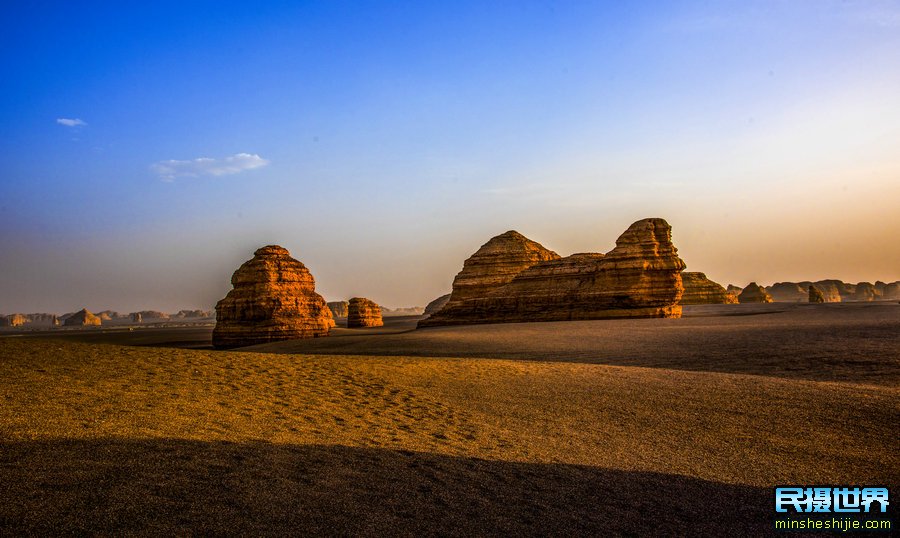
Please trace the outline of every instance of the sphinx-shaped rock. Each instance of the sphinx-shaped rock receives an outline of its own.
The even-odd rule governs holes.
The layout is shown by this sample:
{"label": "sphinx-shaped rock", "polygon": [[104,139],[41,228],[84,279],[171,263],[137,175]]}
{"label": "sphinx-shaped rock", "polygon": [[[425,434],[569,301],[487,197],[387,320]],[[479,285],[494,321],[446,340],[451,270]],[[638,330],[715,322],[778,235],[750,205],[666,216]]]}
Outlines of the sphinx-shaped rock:
{"label": "sphinx-shaped rock", "polygon": [[771,296],[765,289],[753,282],[752,282],[745,287],[738,297],[740,304],[749,303],[772,303],[773,301]]}
{"label": "sphinx-shaped rock", "polygon": [[447,294],[439,297],[430,302],[425,308],[424,315],[429,316],[437,312],[443,308],[449,301],[451,294]]}
{"label": "sphinx-shaped rock", "polygon": [[344,318],[348,316],[348,307],[349,305],[347,301],[337,301],[333,302],[328,302],[327,305],[331,311],[334,318]]}
{"label": "sphinx-shaped rock", "polygon": [[231,280],[233,288],[216,306],[217,323],[213,332],[213,345],[218,348],[237,347],[282,340],[326,336],[333,325],[333,319],[324,299],[316,293],[314,279],[307,268],[282,247],[270,245],[257,250],[252,258],[235,271]]}
{"label": "sphinx-shaped rock", "polygon": [[681,273],[684,290],[680,304],[685,305],[708,304],[733,304],[737,303],[737,299],[735,295],[726,291],[724,287],[717,283],[711,280],[702,272],[685,272]]}
{"label": "sphinx-shaped rock", "polygon": [[350,299],[348,306],[347,325],[348,328],[376,327],[383,325],[382,310],[380,306],[373,301],[365,298],[355,297]]}
{"label": "sphinx-shaped rock", "polygon": [[812,284],[808,286],[808,303],[824,303],[825,301],[824,295],[822,293],[816,286]]}
{"label": "sphinx-shaped rock", "polygon": [[[680,274],[685,265],[671,241],[671,227],[662,219],[644,219],[633,224],[616,242],[616,247],[607,254],[591,253],[576,254],[562,258],[513,232],[494,238],[465,263],[463,270],[457,277],[448,303],[439,311],[418,323],[420,327],[439,325],[641,317],[679,317],[681,313],[680,301],[683,290]],[[499,277],[486,268],[480,274],[482,280],[493,284],[480,287],[457,285],[468,282],[464,274],[473,264],[472,259],[484,259],[482,250],[486,247],[495,247],[499,244],[521,252],[525,244],[530,252],[545,258],[511,275],[512,265],[503,265]],[[505,256],[493,249],[492,254],[498,258]]]}
{"label": "sphinx-shaped rock", "polygon": [[101,318],[95,315],[86,309],[83,309],[73,314],[65,320],[64,325],[67,326],[100,326],[102,322]]}

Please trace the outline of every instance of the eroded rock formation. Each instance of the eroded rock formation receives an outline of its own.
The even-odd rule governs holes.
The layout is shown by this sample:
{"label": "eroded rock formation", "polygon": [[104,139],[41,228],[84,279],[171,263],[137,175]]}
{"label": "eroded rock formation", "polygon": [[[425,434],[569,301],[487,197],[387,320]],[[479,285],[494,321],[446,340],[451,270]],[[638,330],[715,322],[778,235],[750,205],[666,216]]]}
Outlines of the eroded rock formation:
{"label": "eroded rock formation", "polygon": [[235,271],[231,280],[233,288],[216,306],[217,323],[213,333],[213,345],[218,348],[237,347],[282,340],[326,336],[333,325],[333,319],[324,299],[315,292],[314,278],[303,264],[290,256],[287,250],[279,246],[270,245],[257,250],[252,258]]}
{"label": "eroded rock formation", "polygon": [[394,309],[382,307],[382,316],[385,317],[410,316],[421,316],[424,312],[424,307],[415,306],[413,307],[399,307]]}
{"label": "eroded rock formation", "polygon": [[809,282],[793,283],[795,282],[778,282],[764,289],[772,296],[773,302],[806,302],[808,299],[808,287],[813,283]]}
{"label": "eroded rock formation", "polygon": [[772,303],[773,299],[769,293],[763,288],[754,282],[752,282],[745,287],[738,297],[738,299],[741,304],[750,303]]}
{"label": "eroded rock formation", "polygon": [[355,297],[350,299],[348,306],[347,328],[379,327],[383,325],[382,310],[380,306],[373,301],[366,298]]}
{"label": "eroded rock formation", "polygon": [[900,281],[897,282],[889,283],[885,285],[883,292],[883,299],[888,300],[896,300],[900,299]]}
{"label": "eroded rock formation", "polygon": [[132,323],[143,323],[143,316],[141,312],[135,312],[130,315]]}
{"label": "eroded rock formation", "polygon": [[563,258],[515,232],[508,232],[491,240],[465,262],[463,269],[455,280],[449,301],[441,310],[419,322],[419,327],[460,324],[644,317],[679,317],[681,313],[680,301],[683,290],[680,273],[685,267],[671,241],[671,229],[664,219],[646,219],[633,223],[619,238],[614,249],[606,254],[592,253],[576,254]]}
{"label": "eroded rock formation", "polygon": [[349,303],[346,301],[335,301],[333,302],[328,302],[327,305],[331,311],[334,318],[343,318],[347,317],[348,313],[348,309]]}
{"label": "eroded rock formation", "polygon": [[824,303],[825,301],[824,295],[822,293],[816,286],[812,284],[808,286],[808,303]]}
{"label": "eroded rock formation", "polygon": [[703,272],[685,272],[681,273],[684,290],[681,301],[681,305],[712,304],[732,304],[737,303],[737,298],[733,293],[729,293],[723,286],[711,280]]}
{"label": "eroded rock formation", "polygon": [[861,282],[856,285],[851,300],[858,301],[874,301],[880,298],[880,294],[878,294],[874,285],[868,282]]}
{"label": "eroded rock formation", "polygon": [[85,308],[73,314],[65,320],[64,326],[100,326],[102,322],[100,317],[96,316]]}
{"label": "eroded rock formation", "polygon": [[439,297],[430,302],[425,308],[424,315],[429,316],[442,309],[449,301],[451,294],[447,294]]}

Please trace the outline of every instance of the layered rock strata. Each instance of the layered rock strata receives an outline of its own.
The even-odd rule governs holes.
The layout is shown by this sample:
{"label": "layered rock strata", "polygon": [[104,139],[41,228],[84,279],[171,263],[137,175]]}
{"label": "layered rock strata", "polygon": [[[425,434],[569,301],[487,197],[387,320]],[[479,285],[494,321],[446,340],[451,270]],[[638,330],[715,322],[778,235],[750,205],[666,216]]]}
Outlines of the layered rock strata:
{"label": "layered rock strata", "polygon": [[679,317],[681,313],[680,301],[683,291],[681,272],[685,266],[671,240],[671,228],[665,220],[656,218],[635,222],[619,238],[614,249],[606,254],[580,253],[563,258],[515,232],[508,232],[491,240],[465,262],[463,269],[455,279],[450,298],[444,307],[419,323],[420,327],[460,324],[575,320],[642,317]]}
{"label": "layered rock strata", "polygon": [[64,325],[67,326],[100,326],[102,322],[101,318],[95,315],[86,309],[83,309],[73,314],[65,320]]}
{"label": "layered rock strata", "polygon": [[754,282],[752,282],[745,287],[738,297],[740,304],[751,303],[772,303],[773,301],[772,296],[763,288]]}
{"label": "layered rock strata", "polygon": [[685,272],[681,273],[684,290],[680,304],[685,305],[710,304],[732,304],[737,303],[737,298],[733,293],[729,293],[723,286],[711,280],[703,272]]}
{"label": "layered rock strata", "polygon": [[333,319],[324,299],[315,292],[314,278],[304,264],[291,257],[289,251],[279,246],[271,245],[256,250],[254,256],[234,272],[231,280],[233,288],[216,306],[216,326],[213,332],[213,345],[218,348],[229,348],[282,340],[326,336],[333,325]]}
{"label": "layered rock strata", "polygon": [[348,328],[378,327],[383,325],[382,310],[378,304],[366,298],[355,297],[350,299],[348,306],[347,325]]}

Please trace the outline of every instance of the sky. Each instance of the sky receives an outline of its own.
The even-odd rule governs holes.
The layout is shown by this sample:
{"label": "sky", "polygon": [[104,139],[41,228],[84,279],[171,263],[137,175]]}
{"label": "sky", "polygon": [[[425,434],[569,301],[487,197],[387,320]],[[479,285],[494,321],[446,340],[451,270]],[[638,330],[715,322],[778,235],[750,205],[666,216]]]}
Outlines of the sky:
{"label": "sky", "polygon": [[4,8],[0,37],[0,313],[120,310],[210,308],[230,290],[229,276],[260,245],[281,244],[313,272],[317,291],[330,301],[363,295],[389,307],[421,305],[448,291],[464,260],[490,238],[513,228],[560,254],[611,251],[618,235],[639,218],[663,217],[672,225],[674,243],[688,266],[725,285],[836,278],[851,282],[900,279],[900,1],[534,2],[509,0],[483,2],[126,2],[21,2]]}

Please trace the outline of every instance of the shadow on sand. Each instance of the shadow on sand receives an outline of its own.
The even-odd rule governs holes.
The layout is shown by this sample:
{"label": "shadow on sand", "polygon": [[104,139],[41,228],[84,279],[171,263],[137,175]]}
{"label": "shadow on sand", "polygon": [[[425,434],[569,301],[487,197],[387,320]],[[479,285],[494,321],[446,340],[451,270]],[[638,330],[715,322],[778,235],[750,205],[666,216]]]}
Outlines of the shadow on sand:
{"label": "shadow on sand", "polygon": [[103,440],[60,440],[0,443],[0,534],[137,533],[168,534],[276,534],[459,535],[488,534],[521,535],[627,535],[756,536],[771,532],[771,489],[718,483],[675,475],[603,469],[579,465],[516,463],[392,450],[336,446],[151,440]]}

